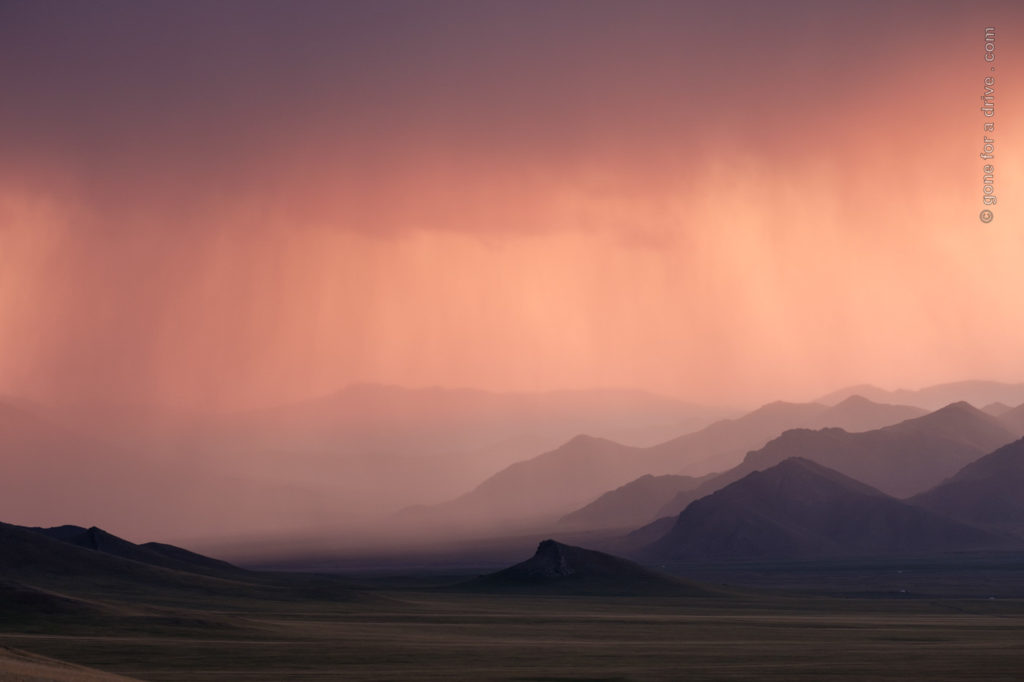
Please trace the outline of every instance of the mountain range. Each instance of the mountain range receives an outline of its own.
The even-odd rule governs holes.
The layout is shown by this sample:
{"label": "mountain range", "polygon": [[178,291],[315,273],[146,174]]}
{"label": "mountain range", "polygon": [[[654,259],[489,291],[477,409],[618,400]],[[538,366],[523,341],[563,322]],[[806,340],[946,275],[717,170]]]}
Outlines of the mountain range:
{"label": "mountain range", "polygon": [[595,529],[625,527],[633,528],[649,521],[665,503],[680,492],[692,490],[716,475],[710,474],[699,478],[688,476],[666,474],[658,476],[647,474],[607,493],[585,506],[562,517],[556,524],[559,528],[574,529]]}
{"label": "mountain range", "polygon": [[[556,449],[505,468],[459,498],[443,504],[406,510],[398,519],[399,525],[412,524],[448,528],[453,531],[515,525],[524,529],[550,524],[594,502],[607,492],[646,475],[687,474],[693,477],[707,474],[710,466],[732,466],[741,459],[742,453],[761,446],[784,431],[798,426],[827,424],[859,429],[881,424],[891,424],[922,413],[921,409],[896,405],[881,405],[854,396],[835,406],[778,402],[768,404],[739,418],[721,420],[705,428],[648,448],[630,447],[605,439],[580,435]],[[619,509],[630,505],[635,493],[650,493],[664,506],[680,489],[672,489],[672,480],[689,487],[689,479],[663,479],[650,484],[641,484],[612,496],[626,502]],[[593,510],[566,518],[573,527],[607,527],[609,516]],[[653,506],[651,500],[644,500],[643,507]]]}
{"label": "mountain range", "polygon": [[931,411],[954,402],[965,401],[977,406],[986,406],[993,403],[1003,403],[1007,405],[1019,405],[1024,403],[1024,383],[1011,383],[982,380],[967,380],[934,385],[915,390],[900,389],[896,390],[886,390],[867,384],[846,387],[820,397],[816,401],[826,404],[835,404],[853,395],[859,395],[876,402],[893,403],[916,406]]}
{"label": "mountain range", "polygon": [[910,499],[912,503],[947,515],[954,518],[992,529],[1024,534],[1024,438],[1005,446],[967,465],[953,476],[933,488]]}
{"label": "mountain range", "polygon": [[742,478],[753,471],[765,469],[791,457],[800,457],[817,462],[897,497],[904,497],[924,492],[976,459],[1013,440],[1016,436],[997,419],[962,401],[923,416],[871,431],[852,434],[836,427],[818,430],[796,429],[787,431],[760,449],[749,453],[741,464],[689,491],[679,493],[658,512],[658,516],[674,516],[686,508],[688,504]]}
{"label": "mountain range", "polygon": [[734,483],[690,504],[678,517],[668,533],[645,549],[646,555],[665,559],[720,560],[784,558],[788,560],[820,557],[917,555],[969,550],[1019,548],[1024,544],[947,517],[942,514],[898,500],[843,474],[806,459],[793,457],[763,470],[753,471]]}

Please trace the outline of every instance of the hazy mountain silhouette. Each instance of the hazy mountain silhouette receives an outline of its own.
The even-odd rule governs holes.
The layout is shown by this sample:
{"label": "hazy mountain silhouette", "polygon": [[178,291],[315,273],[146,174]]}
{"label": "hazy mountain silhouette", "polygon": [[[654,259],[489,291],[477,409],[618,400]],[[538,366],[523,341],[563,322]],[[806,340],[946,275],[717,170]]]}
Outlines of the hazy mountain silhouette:
{"label": "hazy mountain silhouette", "polygon": [[919,407],[908,405],[879,403],[859,395],[852,395],[822,412],[801,426],[805,428],[816,429],[835,427],[851,432],[857,432],[873,430],[925,415],[928,411]]}
{"label": "hazy mountain silhouette", "polygon": [[983,412],[997,418],[1010,411],[1013,407],[1000,402],[993,402],[981,408]]}
{"label": "hazy mountain silhouette", "polygon": [[403,522],[413,523],[420,521],[430,525],[444,524],[454,528],[479,528],[497,524],[521,525],[544,524],[594,499],[597,495],[642,473],[643,465],[638,459],[639,449],[602,439],[580,435],[554,450],[529,460],[514,464],[486,480],[470,492],[450,502],[430,507],[405,510],[398,518]]}
{"label": "hazy mountain silhouette", "polygon": [[741,464],[691,491],[681,493],[658,512],[658,516],[673,516],[684,510],[689,503],[740,479],[753,471],[765,469],[791,457],[803,457],[827,466],[897,497],[905,497],[925,491],[953,474],[968,463],[1013,440],[1014,436],[998,420],[963,402],[949,405],[924,416],[872,431],[851,433],[835,428],[817,430],[795,429],[786,432],[759,450],[750,452]]}
{"label": "hazy mountain silhouette", "polygon": [[147,564],[178,570],[219,575],[241,572],[241,569],[227,562],[204,556],[176,546],[160,543],[135,544],[95,527],[87,528],[70,525],[48,528],[27,528],[33,531],[80,547]]}
{"label": "hazy mountain silhouette", "polygon": [[827,404],[835,404],[853,395],[863,396],[873,401],[895,403],[915,406],[930,410],[958,401],[965,401],[975,405],[988,405],[992,403],[1000,402],[1010,405],[1017,405],[1024,402],[1024,383],[1009,383],[979,380],[970,380],[933,385],[917,390],[886,390],[870,385],[860,385],[843,388],[821,397],[816,401]]}
{"label": "hazy mountain silhouette", "polygon": [[676,523],[677,516],[661,516],[657,519],[635,529],[624,536],[610,539],[606,544],[609,551],[618,551],[629,554],[642,550],[666,536]]}
{"label": "hazy mountain silhouette", "polygon": [[701,475],[715,471],[721,471],[736,464],[746,451],[760,446],[786,429],[803,426],[829,410],[827,406],[816,403],[795,403],[775,401],[737,418],[720,420],[699,431],[687,434],[652,447],[644,454],[647,470],[643,473],[681,473],[691,475]]}
{"label": "hazy mountain silhouette", "polygon": [[833,556],[925,554],[974,549],[1005,548],[1011,544],[1007,539],[894,498],[838,472],[802,458],[790,458],[762,471],[757,471],[688,506],[665,537],[652,544],[647,551],[654,556],[677,559],[742,559],[781,558],[792,559]]}
{"label": "hazy mountain silhouette", "polygon": [[886,405],[874,403],[857,395],[831,407],[816,403],[801,403],[773,402],[739,418],[719,421],[699,431],[647,449],[644,456],[650,460],[648,467],[655,473],[660,469],[667,469],[671,473],[688,473],[702,475],[715,471],[722,472],[740,463],[748,451],[761,447],[788,429],[836,427],[851,431],[859,431],[895,424],[906,419],[923,415],[925,411],[902,405]]}
{"label": "hazy mountain silhouette", "polygon": [[993,528],[1011,530],[1018,533],[1024,532],[1024,438],[1003,447],[967,465],[953,476],[930,490],[911,498],[910,502],[964,521]]}
{"label": "hazy mountain silhouette", "polygon": [[577,594],[640,595],[645,594],[698,596],[717,596],[721,594],[692,582],[650,569],[628,560],[605,553],[562,544],[550,539],[540,543],[533,557],[506,569],[470,581],[462,585],[463,589],[490,592],[515,592]]}
{"label": "hazy mountain silhouette", "polygon": [[604,439],[580,436],[552,451],[512,465],[484,481],[475,489],[453,501],[430,507],[408,510],[399,517],[400,523],[442,526],[452,529],[511,524],[524,528],[555,523],[560,518],[590,504],[606,493],[645,475],[663,475],[698,470],[706,473],[707,466],[732,465],[739,461],[743,453],[761,446],[787,429],[807,423],[831,423],[861,426],[879,421],[890,423],[913,410],[904,406],[881,406],[857,398],[831,408],[823,405],[773,402],[737,419],[722,420],[703,429],[648,448],[630,447]]}
{"label": "hazy mountain silhouette", "polygon": [[824,429],[819,431],[795,430],[787,433],[747,457],[743,465],[761,470],[790,456],[806,457],[897,497],[904,497],[926,490],[982,455],[1012,440],[1013,436],[999,421],[964,402],[952,404],[924,416],[872,431],[851,434],[839,429]]}
{"label": "hazy mountain silhouette", "polygon": [[707,480],[708,476],[698,478],[678,475],[667,475],[655,476],[648,474],[614,490],[607,492],[591,503],[561,518],[557,525],[568,529],[594,529],[624,527],[635,527],[649,521],[659,509],[681,491],[692,490]]}
{"label": "hazy mountain silhouette", "polygon": [[1024,403],[1014,408],[1011,408],[1005,411],[997,417],[1002,424],[1017,436],[1024,436]]}

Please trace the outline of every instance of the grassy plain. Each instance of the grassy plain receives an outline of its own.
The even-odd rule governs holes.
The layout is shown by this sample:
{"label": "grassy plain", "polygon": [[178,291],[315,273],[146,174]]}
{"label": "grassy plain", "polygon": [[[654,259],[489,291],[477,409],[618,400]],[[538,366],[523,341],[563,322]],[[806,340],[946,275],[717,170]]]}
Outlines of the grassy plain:
{"label": "grassy plain", "polygon": [[401,586],[401,580],[351,591],[337,579],[263,575],[219,593],[205,585],[191,593],[179,586],[165,593],[158,587],[85,584],[60,586],[59,593],[75,602],[66,608],[59,600],[42,619],[13,611],[0,624],[0,646],[142,680],[405,680],[497,679],[508,680],[909,680],[1019,680],[1024,673],[1024,600],[944,597],[839,597],[822,594],[737,590],[730,597],[713,599],[633,597],[487,595]]}

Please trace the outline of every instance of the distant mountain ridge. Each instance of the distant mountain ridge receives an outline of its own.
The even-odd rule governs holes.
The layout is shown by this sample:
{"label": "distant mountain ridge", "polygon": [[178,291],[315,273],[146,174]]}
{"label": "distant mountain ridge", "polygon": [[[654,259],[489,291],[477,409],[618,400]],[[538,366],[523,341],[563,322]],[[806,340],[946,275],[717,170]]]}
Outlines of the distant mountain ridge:
{"label": "distant mountain ridge", "polygon": [[625,527],[634,528],[649,521],[657,511],[680,492],[694,489],[713,475],[694,477],[668,474],[657,476],[648,474],[604,494],[589,504],[561,518],[557,523],[558,527],[591,529]]}
{"label": "distant mountain ridge", "polygon": [[1024,403],[1024,383],[1014,383],[980,380],[968,380],[938,384],[915,390],[900,389],[888,390],[867,384],[846,387],[820,397],[815,401],[827,404],[835,404],[853,395],[859,395],[876,402],[889,402],[917,406],[931,411],[953,402],[964,401],[980,407],[999,402],[1009,405],[1019,405]]}
{"label": "distant mountain ridge", "polygon": [[872,431],[853,433],[833,428],[815,431],[804,429],[789,430],[760,449],[749,453],[741,464],[691,491],[681,493],[658,512],[660,516],[676,516],[690,503],[742,478],[753,471],[767,468],[791,457],[802,457],[831,468],[897,497],[906,497],[927,490],[972,461],[1013,440],[1015,436],[997,420],[964,402],[949,405],[924,416]]}
{"label": "distant mountain ridge", "polygon": [[792,559],[834,556],[876,556],[918,554],[1023,546],[1002,537],[885,495],[881,491],[810,460],[794,457],[763,470],[755,471],[708,496],[693,502],[680,514],[669,533],[646,548],[647,555],[675,559],[723,560],[779,558]]}
{"label": "distant mountain ridge", "polygon": [[1024,437],[999,449],[967,465],[953,476],[931,489],[913,497],[910,501],[918,505],[960,520],[991,528],[1024,534]]}
{"label": "distant mountain ridge", "polygon": [[1018,436],[1024,436],[1024,402],[1016,407],[1008,409],[1002,412],[998,417],[1001,423]]}
{"label": "distant mountain ridge", "polygon": [[[596,501],[604,494],[648,474],[656,476],[691,472],[696,468],[715,465],[732,466],[748,451],[763,445],[786,430],[804,424],[834,423],[852,425],[855,429],[877,423],[888,424],[921,412],[918,408],[881,405],[859,398],[852,398],[836,406],[779,402],[770,403],[739,418],[722,420],[700,430],[649,448],[629,447],[606,439],[578,436],[553,451],[514,464],[484,481],[473,490],[450,502],[408,510],[399,517],[401,522],[441,525],[451,528],[517,523],[522,528],[553,523],[558,519]],[[592,520],[589,512],[569,519],[590,528],[606,526],[607,518],[597,513]],[[659,502],[665,496],[658,490]]]}

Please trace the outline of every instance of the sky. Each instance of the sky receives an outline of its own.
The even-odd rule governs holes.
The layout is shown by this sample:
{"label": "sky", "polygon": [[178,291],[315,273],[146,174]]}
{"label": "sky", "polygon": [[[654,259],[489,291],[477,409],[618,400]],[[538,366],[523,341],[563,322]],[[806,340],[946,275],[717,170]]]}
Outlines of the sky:
{"label": "sky", "polygon": [[[1024,7],[1018,3],[852,2],[242,2],[0,2],[0,394],[48,403],[153,404],[188,410],[234,410],[301,400],[356,382],[523,391],[599,387],[638,388],[707,403],[751,404],[777,398],[806,399],[850,383],[911,387],[967,378],[1024,381],[1024,206]],[[994,138],[993,221],[981,222],[984,135]],[[980,109],[985,77],[994,77],[995,115],[987,119]],[[985,61],[985,26],[995,26],[994,62]]]}

